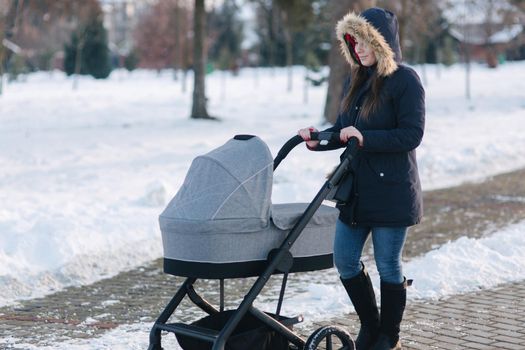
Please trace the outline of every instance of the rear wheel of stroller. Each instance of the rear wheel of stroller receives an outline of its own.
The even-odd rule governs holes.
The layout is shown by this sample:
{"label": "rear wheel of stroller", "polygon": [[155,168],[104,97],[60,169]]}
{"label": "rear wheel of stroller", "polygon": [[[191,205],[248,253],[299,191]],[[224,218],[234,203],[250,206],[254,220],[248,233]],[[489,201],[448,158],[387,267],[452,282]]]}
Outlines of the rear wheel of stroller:
{"label": "rear wheel of stroller", "polygon": [[304,350],[319,350],[323,349],[330,350],[354,350],[354,343],[350,335],[343,329],[339,327],[333,326],[325,326],[318,329],[311,334],[307,341],[305,345]]}

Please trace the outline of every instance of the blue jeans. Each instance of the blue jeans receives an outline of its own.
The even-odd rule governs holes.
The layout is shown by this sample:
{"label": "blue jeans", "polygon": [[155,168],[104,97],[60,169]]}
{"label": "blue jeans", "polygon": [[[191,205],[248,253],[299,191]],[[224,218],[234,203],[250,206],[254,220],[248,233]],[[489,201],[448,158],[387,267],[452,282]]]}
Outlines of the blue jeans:
{"label": "blue jeans", "polygon": [[375,227],[349,226],[339,220],[336,222],[336,231],[334,245],[334,263],[342,279],[347,279],[358,275],[361,270],[361,256],[364,245],[369,234],[372,233],[374,256],[379,274],[382,281],[395,284],[402,283],[404,279],[401,260],[403,247],[406,239],[407,227]]}

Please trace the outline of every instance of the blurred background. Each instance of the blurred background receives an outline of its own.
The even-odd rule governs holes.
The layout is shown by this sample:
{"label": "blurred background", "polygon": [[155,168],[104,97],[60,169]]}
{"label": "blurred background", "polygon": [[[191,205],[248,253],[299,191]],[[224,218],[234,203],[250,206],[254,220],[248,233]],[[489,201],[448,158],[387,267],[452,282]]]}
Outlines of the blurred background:
{"label": "blurred background", "polygon": [[[228,71],[235,75],[242,67],[290,67],[287,90],[294,89],[291,66],[302,66],[306,69],[304,78],[314,86],[328,82],[328,92],[323,115],[327,122],[333,122],[337,113],[342,81],[347,68],[338,50],[333,30],[336,21],[351,9],[358,11],[371,6],[380,6],[391,10],[398,15],[404,61],[413,65],[429,63],[447,66],[464,62],[467,73],[466,98],[470,97],[468,70],[471,62],[481,63],[495,69],[506,61],[525,59],[525,0],[519,0],[315,0],[35,0],[0,0],[0,35],[2,42],[0,53],[1,95],[4,84],[23,78],[25,74],[37,71],[62,70],[69,76],[90,75],[98,79],[106,79],[114,69],[134,70],[140,68],[159,71],[172,68],[174,80],[179,80],[183,90],[187,89],[187,72],[194,72],[192,118],[210,118],[206,106],[205,76],[215,70]],[[422,65],[422,79],[426,81],[426,71]],[[323,65],[331,68],[321,73]]]}

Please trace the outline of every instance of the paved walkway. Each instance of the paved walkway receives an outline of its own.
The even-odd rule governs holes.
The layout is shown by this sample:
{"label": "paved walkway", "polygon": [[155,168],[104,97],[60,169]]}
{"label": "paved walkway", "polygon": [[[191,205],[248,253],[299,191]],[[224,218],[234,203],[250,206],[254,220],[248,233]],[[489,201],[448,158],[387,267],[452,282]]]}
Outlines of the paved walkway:
{"label": "paved walkway", "polygon": [[[125,273],[126,277],[120,280],[128,287],[128,293],[117,296],[110,295],[96,284],[86,292],[85,288],[78,288],[58,293],[53,296],[28,302],[24,306],[11,308],[8,313],[5,307],[0,314],[0,335],[5,336],[13,336],[28,344],[49,345],[55,342],[72,338],[85,338],[97,336],[121,324],[140,322],[152,322],[169,299],[174,290],[173,279],[165,275],[161,284],[151,284],[140,287],[134,286],[132,281],[137,277],[137,271]],[[493,289],[455,296],[446,300],[426,302],[412,302],[408,304],[402,329],[403,344],[405,349],[441,349],[445,350],[460,349],[525,349],[525,281],[518,283],[503,285]],[[359,324],[356,315],[352,313],[347,317],[328,320],[314,325],[303,332],[306,337],[318,327],[325,325],[338,325],[348,330],[354,337],[357,333]],[[165,291],[163,298],[147,305],[143,303],[143,295],[158,295],[158,293],[151,293],[153,289]],[[152,277],[159,278],[155,271],[158,267],[152,266],[141,272],[150,273]],[[4,349],[23,349],[13,344]],[[70,299],[76,291],[78,297]],[[185,304],[186,311],[190,304]]]}
{"label": "paved walkway", "polygon": [[[12,337],[28,344],[45,345],[72,338],[86,338],[99,336],[108,330],[123,324],[142,322],[153,322],[175,292],[182,279],[163,274],[160,260],[151,264],[87,286],[73,287],[43,298],[25,301],[16,306],[0,308],[0,337]],[[412,302],[408,306],[403,329],[404,348],[409,349],[525,349],[525,281],[475,293],[455,296],[447,300],[428,302]],[[405,257],[410,258],[417,256],[465,234],[465,227],[469,228],[468,233],[470,237],[478,237],[525,218],[525,184],[523,180],[525,169],[512,173],[494,177],[480,184],[468,184],[455,188],[425,193],[426,209],[426,219],[413,230],[418,239],[408,240],[405,250]],[[227,287],[238,292],[226,306],[234,307],[254,281],[249,279],[228,281]],[[325,324],[337,324],[347,327],[355,336],[358,323],[354,314],[347,318],[328,320]],[[270,291],[279,286],[277,280],[268,286]],[[22,349],[13,342],[7,349]],[[217,282],[204,282],[209,284],[217,291]],[[192,309],[187,309],[188,319],[192,317]],[[216,301],[217,295],[210,294],[211,301]],[[323,275],[316,275],[312,278],[323,278]],[[306,331],[312,332],[317,325]],[[290,288],[295,288],[291,279]]]}
{"label": "paved walkway", "polygon": [[[447,300],[428,302],[414,302],[408,304],[402,328],[402,341],[404,349],[441,349],[445,350],[462,349],[525,349],[525,280],[523,282],[505,285],[493,289],[453,297]],[[338,319],[329,321],[348,329],[354,336],[358,331],[358,321],[353,313],[346,319]]]}

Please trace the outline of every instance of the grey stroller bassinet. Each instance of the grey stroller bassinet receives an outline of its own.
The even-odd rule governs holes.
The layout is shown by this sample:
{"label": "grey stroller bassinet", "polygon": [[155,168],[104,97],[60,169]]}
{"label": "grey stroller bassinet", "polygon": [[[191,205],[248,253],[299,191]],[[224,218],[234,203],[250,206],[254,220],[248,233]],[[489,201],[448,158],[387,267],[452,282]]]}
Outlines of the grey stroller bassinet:
{"label": "grey stroller bassinet", "polygon": [[[186,278],[152,327],[148,350],[161,350],[161,332],[174,332],[183,350],[304,350],[313,350],[326,339],[326,349],[335,349],[334,344],[341,344],[337,349],[354,350],[354,344],[349,335],[339,327],[325,326],[317,330],[305,341],[291,329],[294,324],[301,321],[301,316],[291,318],[280,315],[288,273],[326,269],[333,266],[332,252],[338,209],[321,204],[337,187],[343,177],[350,174],[349,165],[357,148],[355,140],[348,145],[339,165],[310,203],[271,204],[271,196],[274,170],[293,148],[304,141],[296,135],[283,146],[274,161],[266,144],[258,136],[238,135],[219,148],[194,159],[181,188],[159,217],[164,253],[164,272]],[[224,279],[251,277],[258,277],[236,310],[224,310]],[[282,274],[282,285],[275,313],[261,311],[252,304],[272,275]],[[185,297],[209,315],[192,323],[168,322]],[[220,280],[220,308],[216,308],[198,294],[193,287],[196,280],[204,278]],[[313,139],[339,143],[339,134],[325,133],[312,133]]]}
{"label": "grey stroller bassinet", "polygon": [[[276,204],[272,206],[271,199],[274,161],[266,144],[259,137],[245,138],[239,137],[230,140],[221,147],[194,159],[181,188],[160,216],[160,223],[164,252],[164,272],[180,276],[203,278],[227,278],[257,276],[263,271],[267,264],[268,253],[279,246],[307,207],[308,203]],[[318,270],[332,267],[332,247],[338,210],[323,204],[314,214],[291,249],[293,260],[291,272]]]}

